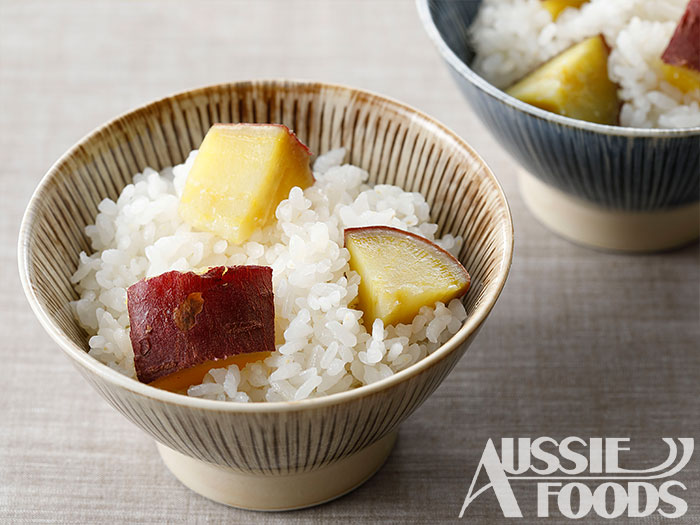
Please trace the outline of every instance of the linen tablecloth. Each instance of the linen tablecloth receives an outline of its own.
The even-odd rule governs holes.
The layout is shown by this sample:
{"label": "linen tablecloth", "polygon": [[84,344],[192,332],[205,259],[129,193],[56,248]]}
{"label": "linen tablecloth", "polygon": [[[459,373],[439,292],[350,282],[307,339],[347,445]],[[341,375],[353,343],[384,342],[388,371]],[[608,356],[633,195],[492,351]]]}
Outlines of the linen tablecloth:
{"label": "linen tablecloth", "polygon": [[[0,232],[2,245],[0,427],[0,523],[325,523],[428,522],[456,521],[488,438],[500,442],[501,437],[631,437],[630,463],[640,468],[659,464],[667,453],[661,437],[700,437],[700,270],[698,244],[664,254],[633,256],[597,252],[566,242],[544,229],[524,207],[516,182],[517,165],[486,131],[461,96],[421,26],[412,0],[250,1],[66,1],[2,0],[0,6]],[[484,158],[506,189],[517,231],[515,256],[507,287],[474,344],[434,395],[401,428],[398,444],[383,469],[359,489],[327,505],[289,513],[252,513],[213,503],[184,488],[163,466],[152,440],[105,403],[85,382],[40,327],[22,293],[16,267],[16,243],[20,219],[32,191],[51,164],[78,139],[103,122],[138,105],[181,90],[214,83],[259,78],[313,79],[351,85],[385,94],[421,109],[463,136]],[[700,523],[700,451],[676,477],[688,490],[676,492],[688,502],[688,512],[674,523]],[[483,495],[466,509],[464,522],[497,523],[504,519],[493,493]],[[533,509],[535,494],[532,489],[515,489],[522,508]],[[659,523],[666,521],[657,513],[636,522]],[[548,523],[569,523],[556,512]],[[514,523],[537,522],[530,516]]]}

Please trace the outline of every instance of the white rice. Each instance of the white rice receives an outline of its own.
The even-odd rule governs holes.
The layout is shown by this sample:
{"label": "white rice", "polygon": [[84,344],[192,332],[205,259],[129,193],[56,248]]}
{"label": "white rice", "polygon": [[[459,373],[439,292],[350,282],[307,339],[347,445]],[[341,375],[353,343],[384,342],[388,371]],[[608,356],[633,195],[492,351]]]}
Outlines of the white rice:
{"label": "white rice", "polygon": [[660,71],[661,57],[687,4],[687,0],[591,0],[578,9],[566,9],[554,22],[548,11],[542,7],[540,0],[485,0],[471,29],[471,38],[476,52],[473,69],[498,88],[505,89],[547,61],[572,45],[594,35],[602,34],[612,50],[609,58],[608,67],[610,78],[620,86],[619,94],[623,103],[619,122],[624,126],[652,128],[678,128],[700,126],[700,89],[686,94],[664,81]]}
{"label": "white rice", "polygon": [[81,299],[70,304],[80,324],[91,334],[89,355],[128,376],[136,378],[129,334],[129,320],[126,305],[126,288],[141,279],[172,270],[186,270],[219,265],[263,265],[272,266],[277,333],[284,333],[284,341],[268,358],[240,369],[236,365],[209,371],[201,385],[189,387],[188,395],[213,399],[240,401],[286,401],[322,396],[369,384],[394,374],[428,355],[458,331],[467,315],[459,299],[423,308],[410,325],[385,326],[378,319],[368,331],[360,321],[361,312],[352,307],[358,292],[359,275],[348,268],[349,253],[343,246],[343,228],[370,225],[387,225],[417,233],[454,252],[459,249],[462,240],[449,235],[435,241],[437,226],[429,221],[429,207],[422,195],[388,185],[367,186],[368,173],[352,165],[341,165],[346,151],[338,148],[318,158],[314,165],[315,185],[303,191],[295,187],[276,209],[277,222],[252,236],[249,241],[237,247],[213,234],[193,230],[177,215],[179,197],[197,152],[193,151],[184,164],[164,169],[160,174],[150,168],[135,176],[116,201],[102,200],[94,225],[85,228],[95,253],[81,253],[79,266],[72,279]]}

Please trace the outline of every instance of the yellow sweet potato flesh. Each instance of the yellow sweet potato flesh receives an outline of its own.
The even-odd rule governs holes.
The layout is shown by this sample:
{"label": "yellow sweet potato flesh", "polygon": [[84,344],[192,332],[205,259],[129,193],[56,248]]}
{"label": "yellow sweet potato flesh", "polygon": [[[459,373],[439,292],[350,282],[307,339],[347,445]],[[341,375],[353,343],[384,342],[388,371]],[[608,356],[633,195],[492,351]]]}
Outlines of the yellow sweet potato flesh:
{"label": "yellow sweet potato flesh", "polygon": [[543,0],[542,5],[546,10],[550,12],[553,20],[556,20],[563,11],[568,8],[579,8],[589,0]]}
{"label": "yellow sweet potato flesh", "polygon": [[608,49],[601,36],[594,36],[577,44],[552,59],[505,91],[512,96],[539,108],[572,118],[603,124],[616,125],[618,120],[620,103],[617,93],[619,87],[609,79],[607,66]]}
{"label": "yellow sweet potato flesh", "polygon": [[234,364],[243,369],[247,364],[263,360],[270,356],[271,352],[252,352],[254,353],[237,354],[221,360],[211,360],[177,372],[154,381],[149,385],[165,390],[177,393],[186,393],[189,387],[195,385],[202,383],[203,379],[210,370],[217,368],[225,368]]}
{"label": "yellow sweet potato flesh", "polygon": [[664,80],[684,93],[689,93],[700,89],[700,72],[694,70],[683,66],[679,66],[662,63],[661,67]]}
{"label": "yellow sweet potato flesh", "polygon": [[381,319],[385,324],[410,323],[423,306],[431,306],[438,301],[446,302],[465,293],[470,285],[470,277],[462,265],[452,256],[428,240],[407,232],[384,226],[345,229],[345,246],[350,253],[349,267],[361,276],[357,306],[364,312],[363,321],[366,327],[371,327],[375,319]]}
{"label": "yellow sweet potato flesh", "polygon": [[304,189],[315,182],[309,166],[309,151],[285,126],[260,124],[215,124],[204,138],[193,166],[188,176],[178,210],[185,221],[196,228],[215,233],[235,244],[240,244],[246,241],[255,230],[263,228],[273,221],[277,205],[288,196],[294,185]]}

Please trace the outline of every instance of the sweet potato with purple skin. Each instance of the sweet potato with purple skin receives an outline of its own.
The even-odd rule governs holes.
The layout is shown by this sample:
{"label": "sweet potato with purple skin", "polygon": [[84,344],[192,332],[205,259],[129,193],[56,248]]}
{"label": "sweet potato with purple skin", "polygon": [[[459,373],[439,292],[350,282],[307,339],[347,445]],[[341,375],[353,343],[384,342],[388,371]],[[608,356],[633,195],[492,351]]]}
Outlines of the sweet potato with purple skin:
{"label": "sweet potato with purple skin", "polygon": [[384,325],[401,323],[410,324],[423,306],[432,306],[438,301],[447,303],[452,299],[464,295],[472,282],[467,271],[454,256],[424,237],[388,226],[365,226],[367,227],[345,228],[344,233],[345,247],[350,253],[349,268],[360,275],[361,279],[358,290],[358,308],[363,311],[363,322],[370,331],[375,319],[381,319]]}
{"label": "sweet potato with purple skin", "polygon": [[130,337],[134,353],[134,362],[138,380],[147,383],[181,370],[209,361],[221,359],[241,353],[274,351],[274,309],[271,267],[248,266],[214,267],[202,274],[173,271],[140,281],[127,289],[127,304],[131,327]]}
{"label": "sweet potato with purple skin", "polygon": [[684,13],[667,47],[662,56],[663,62],[670,65],[684,67],[700,72],[700,0],[690,0]]}

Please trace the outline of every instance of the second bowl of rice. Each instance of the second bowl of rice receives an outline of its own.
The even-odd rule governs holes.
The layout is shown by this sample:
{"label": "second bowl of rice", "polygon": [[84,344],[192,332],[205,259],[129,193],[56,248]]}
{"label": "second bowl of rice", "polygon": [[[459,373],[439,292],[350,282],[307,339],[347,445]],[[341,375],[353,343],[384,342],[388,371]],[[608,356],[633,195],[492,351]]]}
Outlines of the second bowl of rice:
{"label": "second bowl of rice", "polygon": [[[567,9],[555,21],[539,0],[480,1],[416,0],[423,26],[441,54],[464,95],[495,137],[522,167],[519,176],[523,197],[532,213],[551,230],[575,242],[598,248],[634,252],[656,251],[682,246],[697,239],[700,234],[700,89],[685,95],[666,84],[654,68],[688,2],[683,0],[588,0],[578,9]],[[569,118],[529,105],[505,93],[503,89],[573,44],[600,33],[611,50],[608,67],[611,80],[618,84],[622,105],[618,127]]]}

